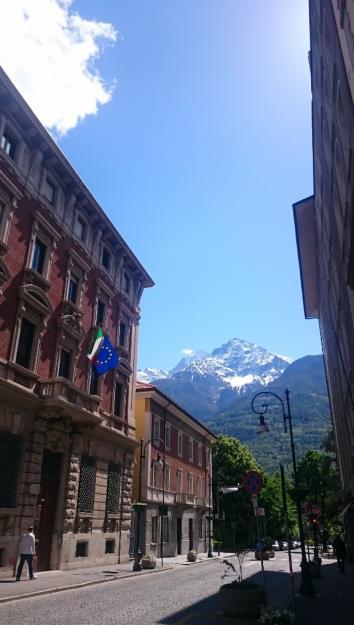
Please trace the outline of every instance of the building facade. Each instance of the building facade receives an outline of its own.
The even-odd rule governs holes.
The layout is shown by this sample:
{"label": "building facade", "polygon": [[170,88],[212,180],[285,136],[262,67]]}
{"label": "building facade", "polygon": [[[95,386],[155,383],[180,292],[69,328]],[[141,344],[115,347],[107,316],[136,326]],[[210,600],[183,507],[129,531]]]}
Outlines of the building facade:
{"label": "building facade", "polygon": [[152,553],[161,557],[163,543],[163,556],[174,556],[178,554],[184,554],[193,549],[199,552],[205,552],[211,543],[212,533],[212,465],[211,442],[216,438],[209,430],[154,386],[137,382],[136,393],[136,417],[137,437],[142,439],[141,447],[136,450],[136,462],[134,474],[134,500],[146,503],[147,507],[141,522],[141,544],[143,553]]}
{"label": "building facade", "polygon": [[294,211],[305,313],[306,318],[319,318],[327,376],[342,491],[342,506],[339,517],[346,529],[351,555],[354,556],[354,411],[354,227],[353,194],[354,175],[353,152],[354,126],[353,122],[354,78],[354,2],[339,0],[309,0],[311,47],[310,55],[312,102],[314,195],[294,205]]}
{"label": "building facade", "polygon": [[[16,561],[20,535],[30,525],[35,525],[39,570],[54,569],[121,561],[128,559],[133,458],[136,446],[134,404],[137,332],[139,321],[139,301],[144,288],[152,286],[151,279],[58,148],[4,73],[0,71],[0,449],[0,571],[6,574]],[[97,377],[86,356],[99,325],[108,333],[120,356],[119,367]]]}

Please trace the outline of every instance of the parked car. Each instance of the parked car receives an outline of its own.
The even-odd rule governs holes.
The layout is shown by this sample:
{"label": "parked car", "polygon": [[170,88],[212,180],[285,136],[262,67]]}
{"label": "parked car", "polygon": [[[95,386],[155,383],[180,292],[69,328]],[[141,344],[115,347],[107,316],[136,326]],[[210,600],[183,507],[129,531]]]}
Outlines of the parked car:
{"label": "parked car", "polygon": [[279,542],[276,540],[275,540],[272,545],[272,549],[275,551],[279,551],[280,547],[279,546]]}

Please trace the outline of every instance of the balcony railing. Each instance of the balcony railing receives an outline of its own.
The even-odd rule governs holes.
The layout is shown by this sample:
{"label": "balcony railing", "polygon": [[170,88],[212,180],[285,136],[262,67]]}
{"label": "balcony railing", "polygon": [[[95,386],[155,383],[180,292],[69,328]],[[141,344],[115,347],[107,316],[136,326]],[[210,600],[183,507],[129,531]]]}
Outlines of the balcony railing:
{"label": "balcony railing", "polygon": [[176,493],[175,496],[175,503],[178,504],[193,507],[196,505],[196,500],[194,496],[190,494],[184,493]]}
{"label": "balcony railing", "polygon": [[63,378],[51,378],[53,379],[41,380],[39,382],[39,396],[43,399],[60,400],[65,401],[78,408],[82,408],[90,412],[98,415],[99,413],[100,398],[89,394],[75,387],[70,381]]}

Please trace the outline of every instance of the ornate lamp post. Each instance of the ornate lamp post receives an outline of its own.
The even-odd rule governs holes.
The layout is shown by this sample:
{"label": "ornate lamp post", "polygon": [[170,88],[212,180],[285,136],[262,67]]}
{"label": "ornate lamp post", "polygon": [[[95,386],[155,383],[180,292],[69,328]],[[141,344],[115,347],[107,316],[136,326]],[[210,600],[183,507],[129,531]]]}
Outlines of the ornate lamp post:
{"label": "ornate lamp post", "polygon": [[260,433],[270,431],[265,421],[264,415],[268,412],[268,407],[267,403],[258,403],[258,409],[254,406],[261,398],[265,399],[272,398],[276,399],[281,404],[284,427],[284,432],[287,433],[287,421],[289,425],[289,430],[291,447],[294,481],[296,496],[296,504],[300,537],[302,558],[301,565],[301,576],[300,593],[305,596],[314,596],[314,590],[309,570],[309,566],[306,557],[305,538],[302,517],[300,500],[298,494],[298,482],[296,460],[292,424],[289,395],[289,390],[285,389],[285,395],[286,405],[282,398],[273,392],[263,391],[258,393],[253,397],[251,405],[253,412],[259,415],[259,423],[257,431]]}
{"label": "ornate lamp post", "polygon": [[[142,556],[140,543],[141,523],[141,512],[146,508],[147,504],[141,502],[142,473],[143,461],[145,461],[146,453],[146,448],[150,443],[157,451],[157,461],[162,467],[162,507],[160,543],[161,555],[161,564],[163,567],[163,519],[165,515],[165,463],[165,443],[163,439],[154,439],[156,438],[149,439],[144,445],[144,441],[141,437],[140,446],[139,484],[138,497],[138,502],[133,505],[136,521],[134,557],[133,571],[140,571],[142,567],[140,561]],[[163,457],[161,461],[161,449],[163,453]]]}

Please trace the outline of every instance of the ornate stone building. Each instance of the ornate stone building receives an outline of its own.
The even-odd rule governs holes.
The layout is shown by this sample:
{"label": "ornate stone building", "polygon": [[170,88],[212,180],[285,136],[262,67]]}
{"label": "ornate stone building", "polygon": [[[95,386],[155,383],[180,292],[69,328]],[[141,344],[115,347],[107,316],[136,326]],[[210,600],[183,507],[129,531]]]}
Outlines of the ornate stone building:
{"label": "ornate stone building", "polygon": [[353,109],[354,93],[354,2],[341,0],[309,0],[311,47],[309,58],[311,70],[314,179],[314,195],[294,205],[295,220],[305,314],[306,318],[319,318],[324,355],[342,491],[342,505],[338,518],[346,528],[349,547],[354,558],[354,301],[354,223],[353,200],[354,162],[353,157],[354,123]]}
{"label": "ornate stone building", "polygon": [[[4,73],[0,72],[0,432],[0,573],[8,573],[16,560],[20,535],[30,524],[34,524],[38,545],[38,569],[43,570],[122,561],[128,558],[131,508],[132,468],[136,444],[134,402],[137,334],[140,314],[139,303],[144,288],[154,285],[149,276],[38,120]],[[119,352],[119,367],[98,378],[86,357],[98,326],[104,329]]]}
{"label": "ornate stone building", "polygon": [[134,500],[146,503],[147,507],[141,522],[141,545],[143,553],[153,553],[161,557],[163,543],[163,556],[170,556],[184,554],[193,549],[199,552],[206,552],[211,545],[212,531],[212,463],[211,444],[215,437],[206,427],[153,385],[137,382],[136,395],[136,417],[137,437],[144,440],[141,447],[136,450],[136,462],[134,476]]}

